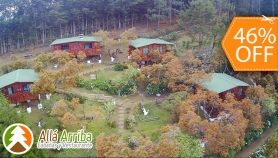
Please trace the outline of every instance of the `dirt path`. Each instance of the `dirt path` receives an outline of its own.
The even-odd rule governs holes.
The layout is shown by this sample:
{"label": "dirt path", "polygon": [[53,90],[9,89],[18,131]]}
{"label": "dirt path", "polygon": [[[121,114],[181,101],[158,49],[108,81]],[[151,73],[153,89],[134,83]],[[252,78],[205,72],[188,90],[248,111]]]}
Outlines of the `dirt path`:
{"label": "dirt path", "polygon": [[277,123],[272,127],[267,130],[268,131],[263,132],[259,138],[251,143],[250,145],[245,148],[241,151],[236,154],[235,157],[247,157],[253,153],[254,152],[258,150],[258,148],[264,144],[265,144],[265,143],[272,133],[277,129],[278,129],[278,123]]}
{"label": "dirt path", "polygon": [[125,107],[123,105],[122,101],[118,101],[120,102],[115,104],[117,104],[116,110],[116,114],[115,114],[117,117],[116,122],[118,130],[119,133],[123,132],[124,128],[124,121]]}
{"label": "dirt path", "polygon": [[[81,96],[85,97],[89,100],[95,101],[96,100],[99,102],[101,102],[105,100],[110,101],[116,100],[116,109],[115,107],[116,114],[114,115],[118,116],[116,118],[116,123],[118,130],[119,133],[123,132],[124,128],[124,121],[125,111],[124,100],[117,100],[111,96],[107,96],[99,94],[90,94],[86,93],[76,92],[72,90],[68,90],[56,89],[56,92],[61,93],[72,93]],[[79,73],[79,76],[90,73],[96,70],[104,70],[110,68],[111,68],[115,65],[104,66],[106,67],[99,67],[101,66],[97,63],[96,63],[93,69],[86,70],[82,72]]]}

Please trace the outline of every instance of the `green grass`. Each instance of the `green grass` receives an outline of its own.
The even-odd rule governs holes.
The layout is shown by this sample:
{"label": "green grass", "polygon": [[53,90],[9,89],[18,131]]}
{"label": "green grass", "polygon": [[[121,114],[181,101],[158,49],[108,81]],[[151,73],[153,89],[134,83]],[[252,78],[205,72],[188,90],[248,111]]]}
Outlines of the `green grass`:
{"label": "green grass", "polygon": [[100,133],[104,133],[106,134],[114,132],[118,131],[117,130],[117,128],[112,128],[108,126],[106,120],[104,119],[100,119],[102,120],[95,120],[91,121],[91,122],[88,127],[88,130],[87,131],[92,133],[94,138],[96,138]]}
{"label": "green grass", "polygon": [[[26,113],[27,124],[33,132],[35,141],[39,136],[41,130],[38,128],[37,124],[40,119],[43,118],[42,123],[44,129],[57,129],[58,117],[49,117],[47,111],[51,111],[51,106],[55,104],[56,101],[63,98],[63,95],[53,95],[49,101],[43,99],[43,106],[48,108],[45,110],[41,110],[37,109],[37,101],[32,101],[32,113]],[[86,101],[84,105],[84,110],[87,118],[97,113],[96,118],[87,124],[86,132],[91,132],[93,135],[93,143],[95,146],[95,141],[97,136],[101,133],[106,133],[116,132],[118,128],[112,128],[107,125],[105,118],[107,114],[102,108],[99,102],[94,102]],[[91,149],[75,149],[77,150],[70,149],[66,149],[61,151],[53,150],[47,150],[47,155],[51,157],[70,157],[75,156],[79,157],[96,156],[95,148]],[[73,111],[78,119],[78,123],[77,125],[66,127],[67,131],[73,132],[81,129],[81,125],[84,120],[83,117],[83,109],[81,105],[80,107]],[[18,108],[23,114],[25,106]],[[61,131],[59,128],[59,134]]]}
{"label": "green grass", "polygon": [[[145,116],[143,114],[140,110],[139,113],[138,113],[141,120],[155,117],[159,117],[159,119],[157,120],[152,121],[148,122],[142,122],[136,117],[136,127],[139,131],[139,132],[135,130],[128,130],[124,129],[124,130],[122,133],[123,138],[126,139],[129,135],[131,136],[142,137],[142,135],[140,133],[144,134],[146,137],[150,137],[153,141],[156,141],[161,134],[160,130],[161,128],[162,127],[168,124],[169,120],[174,116],[157,105],[153,105],[152,110],[150,110],[149,114]],[[145,104],[145,108],[148,109],[148,108],[151,104],[150,102],[147,104]],[[125,115],[125,118],[129,117],[127,116],[129,115]],[[148,100],[150,99],[149,97]],[[154,112],[155,110],[155,114]]]}
{"label": "green grass", "polygon": [[91,73],[82,75],[81,78],[88,80],[90,80],[90,76],[91,74],[95,74],[97,75],[97,79],[114,79],[116,77],[120,77],[123,73],[125,71],[114,71],[113,68],[109,68],[99,71],[94,71]]}
{"label": "green grass", "polygon": [[[142,122],[138,120],[137,125],[138,129],[142,132],[148,137],[152,137],[150,136],[155,132],[159,131],[163,125],[164,127],[168,122],[171,117],[172,119],[172,115],[170,115],[167,111],[160,108],[156,105],[155,106],[154,104],[153,109],[156,113],[159,118],[159,119],[154,121],[148,122]],[[146,116],[146,118],[150,118],[148,117],[153,116],[157,117],[156,116],[152,111],[148,114],[150,114],[150,116]],[[140,117],[141,118],[144,118],[144,116],[142,113]],[[143,117],[141,116],[143,115]]]}
{"label": "green grass", "polygon": [[[99,118],[102,119],[104,119],[104,115],[106,114],[105,112],[102,108],[100,104],[101,103],[96,102],[86,101],[84,105],[84,111],[87,118],[89,117],[91,118],[94,113],[95,115],[97,111],[100,115],[101,114]],[[74,109],[75,114],[78,119],[84,119],[83,108],[82,104],[80,107],[78,107],[75,111]]]}

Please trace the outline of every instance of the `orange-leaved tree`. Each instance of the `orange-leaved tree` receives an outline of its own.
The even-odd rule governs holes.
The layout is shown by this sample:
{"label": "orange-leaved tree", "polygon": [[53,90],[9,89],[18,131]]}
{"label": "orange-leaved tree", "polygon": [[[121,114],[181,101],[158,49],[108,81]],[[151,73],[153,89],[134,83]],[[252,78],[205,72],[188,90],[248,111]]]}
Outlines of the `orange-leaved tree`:
{"label": "orange-leaved tree", "polygon": [[79,98],[75,98],[77,97],[73,98],[72,99],[69,104],[71,108],[76,109],[79,107],[80,107],[81,103],[80,105]]}
{"label": "orange-leaved tree", "polygon": [[115,134],[107,136],[106,137],[104,133],[101,133],[96,139],[96,143],[95,147],[97,151],[97,156],[100,157],[131,157],[132,155],[131,150],[127,148],[127,143],[117,135]]}
{"label": "orange-leaved tree", "polygon": [[75,85],[75,79],[80,72],[82,71],[83,67],[82,65],[78,64],[76,59],[71,59],[73,60],[68,61],[64,66],[56,70],[46,70],[40,71],[39,75],[38,80],[33,82],[35,83],[30,86],[30,87],[33,94],[50,94],[54,92],[57,88],[65,89],[69,89]]}
{"label": "orange-leaved tree", "polygon": [[18,58],[16,55],[12,54],[10,57],[10,59],[11,61],[6,64],[4,64],[1,68],[1,69],[4,74],[14,71],[18,69],[26,69],[30,68],[30,64],[26,61],[28,60]]}
{"label": "orange-leaved tree", "polygon": [[162,133],[160,137],[160,139],[157,145],[158,155],[160,157],[176,157],[178,156],[179,146],[178,142],[175,138],[180,132],[179,128],[174,126],[168,126],[170,125],[162,127]]}
{"label": "orange-leaved tree", "polygon": [[162,57],[161,53],[157,50],[150,50],[150,53],[147,55],[149,55],[152,62],[157,63],[161,63],[162,59]]}
{"label": "orange-leaved tree", "polygon": [[77,55],[78,62],[81,62],[87,58],[87,56],[84,51],[79,51]]}
{"label": "orange-leaved tree", "polygon": [[136,49],[137,50],[133,50],[130,56],[130,60],[133,62],[139,63],[140,61],[141,63],[142,57],[141,59],[140,52],[141,54],[140,50]]}
{"label": "orange-leaved tree", "polygon": [[255,87],[253,86],[249,87],[245,92],[245,97],[251,100],[253,104],[260,104],[260,106],[265,99],[266,99],[267,95],[264,91],[264,88],[260,85]]}
{"label": "orange-leaved tree", "polygon": [[133,149],[133,153],[135,157],[152,157],[156,155],[156,144],[153,143],[150,138],[138,138],[134,136],[132,136],[129,140],[129,147]]}
{"label": "orange-leaved tree", "polygon": [[210,81],[211,77],[211,75],[206,73],[205,71],[200,69],[201,64],[202,64],[200,59],[194,57],[192,51],[186,51],[184,55],[183,64],[184,70],[187,77],[187,78],[185,81],[186,86],[189,88],[187,88],[188,92],[190,90],[196,91],[196,89],[202,89],[203,87],[203,85],[202,84],[207,81]]}
{"label": "orange-leaved tree", "polygon": [[[62,127],[66,128],[67,127],[70,125],[76,125],[77,123],[77,118],[72,114],[72,110],[69,108],[68,104],[65,103],[64,100],[60,100],[56,102],[54,106],[52,106],[51,111],[51,113],[50,114],[54,116],[58,116],[58,119],[62,125]],[[77,100],[73,101],[76,102],[76,101]],[[72,103],[71,101],[70,105]]]}
{"label": "orange-leaved tree", "polygon": [[77,118],[72,113],[68,111],[69,112],[67,112],[61,117],[59,117],[59,121],[62,123],[62,127],[66,128],[67,127],[70,125],[76,125],[77,123]]}
{"label": "orange-leaved tree", "polygon": [[68,105],[62,100],[58,100],[60,101],[57,101],[53,107],[51,109],[51,113],[49,114],[54,115],[60,116],[64,115],[67,111],[69,111]]}
{"label": "orange-leaved tree", "polygon": [[[177,109],[179,116],[179,120],[178,124],[181,130],[186,131],[190,134],[194,135],[201,139],[206,143],[207,149],[208,154],[218,155],[222,156],[226,156],[229,154],[229,150],[232,149],[238,151],[244,143],[245,133],[250,121],[253,122],[252,126],[257,128],[256,123],[259,122],[260,118],[252,120],[249,116],[245,114],[245,110],[242,106],[247,105],[246,101],[241,102],[236,100],[232,94],[228,94],[225,100],[220,99],[218,94],[214,92],[206,92],[202,91],[188,97],[187,97],[186,101],[182,102]],[[213,108],[216,116],[212,117],[203,117],[206,116],[210,116]],[[258,114],[256,107],[255,109],[253,114]],[[248,104],[247,107],[250,108]]]}

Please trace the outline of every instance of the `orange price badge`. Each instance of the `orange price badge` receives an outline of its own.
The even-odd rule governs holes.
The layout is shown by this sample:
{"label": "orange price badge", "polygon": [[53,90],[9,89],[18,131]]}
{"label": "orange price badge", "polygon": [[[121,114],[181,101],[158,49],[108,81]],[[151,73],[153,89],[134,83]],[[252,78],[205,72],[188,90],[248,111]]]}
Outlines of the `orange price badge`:
{"label": "orange price badge", "polygon": [[269,17],[264,16],[260,17],[234,17],[222,41],[222,46],[235,72],[236,71],[278,71],[278,38],[277,40],[278,32],[278,17]]}

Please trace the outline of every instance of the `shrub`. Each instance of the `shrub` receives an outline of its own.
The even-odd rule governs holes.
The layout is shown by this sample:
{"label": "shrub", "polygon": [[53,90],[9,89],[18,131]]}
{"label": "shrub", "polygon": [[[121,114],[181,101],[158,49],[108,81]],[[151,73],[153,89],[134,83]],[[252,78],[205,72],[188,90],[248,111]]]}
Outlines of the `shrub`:
{"label": "shrub", "polygon": [[81,104],[84,104],[86,100],[86,97],[80,96],[78,96],[79,100],[80,105]]}
{"label": "shrub", "polygon": [[263,130],[261,130],[257,129],[259,130],[254,130],[251,132],[246,134],[245,139],[246,145],[248,145],[253,141],[257,139],[258,139],[258,138],[261,134]]}
{"label": "shrub", "polygon": [[131,93],[133,88],[136,87],[137,87],[137,82],[133,80],[132,80],[130,81],[129,81],[127,85],[122,89],[121,94],[122,94],[126,95]]}
{"label": "shrub", "polygon": [[67,93],[66,95],[66,99],[69,101],[71,101],[75,96],[75,95],[71,93]]}
{"label": "shrub", "polygon": [[92,82],[90,81],[85,81],[85,85],[84,85],[86,89],[90,90],[94,89],[92,88],[94,87]]}
{"label": "shrub", "polygon": [[122,70],[127,69],[127,66],[122,65],[120,64],[116,64],[113,69],[116,71],[124,71]]}
{"label": "shrub", "polygon": [[169,41],[177,40],[178,38],[178,33],[174,32],[171,33],[171,34],[163,38],[164,40]]}
{"label": "shrub", "polygon": [[272,126],[272,123],[268,120],[266,120],[263,124],[264,126],[263,131],[267,130],[268,129]]}
{"label": "shrub", "polygon": [[175,49],[173,49],[174,55],[177,56],[178,54],[177,50]]}
{"label": "shrub", "polygon": [[169,36],[165,36],[163,39],[163,40],[168,41],[172,40],[171,39],[171,37]]}
{"label": "shrub", "polygon": [[156,94],[160,93],[159,85],[155,84],[149,83],[146,88],[146,93],[151,94]]}
{"label": "shrub", "polygon": [[78,87],[84,87],[85,85],[85,80],[81,78],[76,78],[75,81],[75,86]]}
{"label": "shrub", "polygon": [[110,94],[113,94],[111,95],[117,94],[117,90],[113,85],[109,84],[107,90]]}
{"label": "shrub", "polygon": [[107,123],[109,127],[114,128],[116,127],[116,122],[114,121],[108,121]]}
{"label": "shrub", "polygon": [[178,33],[174,32],[173,32],[169,35],[171,36],[171,40],[177,40],[178,38]]}
{"label": "shrub", "polygon": [[124,126],[126,130],[134,130],[134,126],[136,123],[135,117],[136,116],[132,115],[128,118],[125,118]]}
{"label": "shrub", "polygon": [[130,127],[131,123],[130,120],[127,118],[126,117],[124,124],[124,126],[126,130],[131,129],[131,125]]}
{"label": "shrub", "polygon": [[174,111],[174,105],[178,103],[180,103],[186,99],[188,95],[189,94],[185,91],[180,91],[182,92],[177,92],[170,94],[170,95],[167,100],[165,100],[162,104],[162,108],[170,112],[171,113],[175,112]]}

